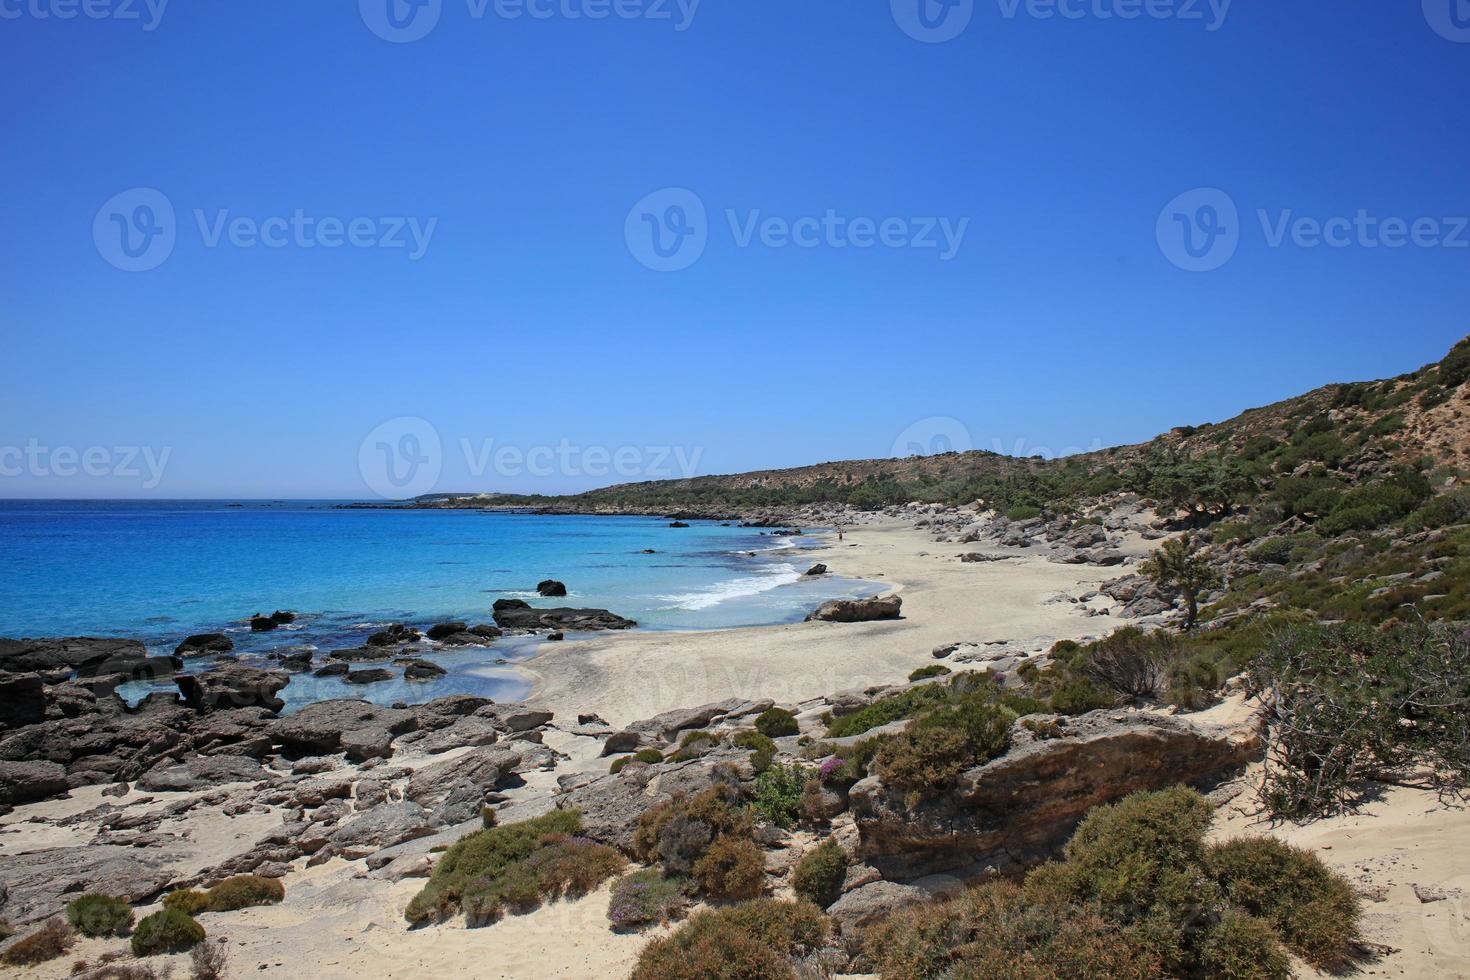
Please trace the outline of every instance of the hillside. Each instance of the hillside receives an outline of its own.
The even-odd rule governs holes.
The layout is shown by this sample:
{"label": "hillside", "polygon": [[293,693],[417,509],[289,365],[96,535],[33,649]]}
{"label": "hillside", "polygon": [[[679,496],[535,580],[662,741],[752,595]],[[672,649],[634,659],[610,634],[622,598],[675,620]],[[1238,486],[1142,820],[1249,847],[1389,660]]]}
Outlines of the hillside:
{"label": "hillside", "polygon": [[1406,468],[1423,471],[1437,483],[1470,467],[1470,438],[1465,385],[1470,378],[1470,342],[1467,338],[1438,363],[1383,381],[1331,385],[1272,405],[1249,410],[1223,423],[1175,429],[1145,443],[1052,460],[1012,457],[981,451],[901,458],[828,462],[795,468],[623,484],[565,497],[495,495],[441,495],[418,503],[430,507],[536,506],[557,510],[660,512],[682,509],[731,509],[839,502],[867,509],[913,501],[956,504],[979,500],[1004,512],[1021,506],[1069,511],[1090,498],[1122,489],[1168,503],[1208,510],[1229,510],[1291,479],[1313,481],[1313,489],[1344,490]]}

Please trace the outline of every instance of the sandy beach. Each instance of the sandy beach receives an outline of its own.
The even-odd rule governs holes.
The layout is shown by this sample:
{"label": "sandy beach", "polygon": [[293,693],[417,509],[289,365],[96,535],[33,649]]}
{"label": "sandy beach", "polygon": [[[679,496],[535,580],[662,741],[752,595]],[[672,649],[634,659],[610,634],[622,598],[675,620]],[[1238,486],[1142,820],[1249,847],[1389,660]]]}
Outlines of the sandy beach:
{"label": "sandy beach", "polygon": [[[531,661],[516,665],[536,683],[529,701],[563,716],[592,710],[616,726],[672,709],[736,697],[792,704],[847,689],[902,682],[914,668],[933,662],[931,650],[943,644],[1012,642],[1040,651],[1058,640],[1101,635],[1118,625],[1110,617],[1086,615],[1077,599],[1127,570],[1055,563],[1018,550],[1009,561],[963,564],[957,556],[975,546],[936,543],[928,533],[893,518],[846,530],[841,543],[830,535],[825,547],[803,553],[835,574],[886,583],[904,599],[902,620],[849,624],[813,622],[711,631],[635,631],[549,645]],[[1094,609],[1109,609],[1112,601],[1104,597],[1087,604]],[[1130,542],[1134,554],[1143,554],[1146,545]]]}

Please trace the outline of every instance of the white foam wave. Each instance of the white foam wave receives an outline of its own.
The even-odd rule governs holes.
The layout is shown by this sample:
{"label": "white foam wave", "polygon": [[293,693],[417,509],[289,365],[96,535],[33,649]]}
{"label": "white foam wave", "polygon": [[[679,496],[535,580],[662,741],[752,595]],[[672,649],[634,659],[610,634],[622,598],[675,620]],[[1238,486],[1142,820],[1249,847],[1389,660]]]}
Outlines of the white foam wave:
{"label": "white foam wave", "polygon": [[690,611],[704,610],[729,600],[754,596],[776,588],[796,582],[801,578],[801,572],[793,565],[781,564],[764,571],[758,575],[745,576],[716,583],[703,591],[685,594],[657,596],[659,600],[671,603],[668,608]]}

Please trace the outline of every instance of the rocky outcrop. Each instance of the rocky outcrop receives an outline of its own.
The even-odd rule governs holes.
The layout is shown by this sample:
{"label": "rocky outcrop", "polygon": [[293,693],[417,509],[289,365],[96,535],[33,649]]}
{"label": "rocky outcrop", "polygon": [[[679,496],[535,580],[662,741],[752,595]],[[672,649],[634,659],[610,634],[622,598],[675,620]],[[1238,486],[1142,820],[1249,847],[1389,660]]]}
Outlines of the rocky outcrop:
{"label": "rocky outcrop", "polygon": [[422,638],[421,634],[413,627],[401,623],[392,625],[369,636],[366,641],[367,647],[386,647],[406,644],[414,642]]}
{"label": "rocky outcrop", "polygon": [[544,597],[564,597],[568,594],[566,585],[560,581],[551,579],[547,579],[538,583],[536,587],[538,594]]}
{"label": "rocky outcrop", "polygon": [[1017,870],[1049,857],[1066,841],[1089,808],[1114,801],[1133,792],[1181,784],[1202,785],[1237,770],[1259,754],[1259,738],[1254,724],[1239,729],[1207,728],[1176,718],[1145,713],[1118,714],[1106,711],[1056,720],[1061,726],[1059,737],[1042,738],[1020,724],[1013,728],[1013,748],[1005,755],[962,774],[954,790],[910,806],[903,791],[887,787],[874,775],[853,785],[849,799],[861,838],[859,856],[891,879],[906,880],[941,872],[962,874]]}
{"label": "rocky outcrop", "polygon": [[22,762],[0,762],[0,803],[11,805],[29,802],[66,792],[68,788],[67,772],[59,763],[47,761],[26,761]]}
{"label": "rocky outcrop", "polygon": [[296,619],[295,612],[277,610],[268,616],[257,613],[250,618],[250,626],[253,632],[262,632],[271,631]]}
{"label": "rocky outcrop", "polygon": [[154,897],[173,880],[175,872],[163,856],[133,847],[102,844],[94,844],[86,847],[63,847],[22,854],[0,855],[0,918],[14,926],[29,925],[61,911],[67,901],[85,892],[100,889],[131,902],[144,902]]}
{"label": "rocky outcrop", "polygon": [[266,770],[255,760],[241,756],[219,755],[194,758],[182,764],[145,773],[137,782],[137,788],[148,791],[170,791],[181,792],[212,788],[224,784],[239,782],[257,782],[268,778]]}
{"label": "rocky outcrop", "polygon": [[0,673],[0,728],[15,728],[44,721],[46,717],[47,700],[44,679],[39,673],[29,672],[25,673]]}
{"label": "rocky outcrop", "polygon": [[445,676],[448,672],[445,668],[431,661],[420,659],[412,659],[404,662],[404,679],[409,680],[430,680]]}
{"label": "rocky outcrop", "polygon": [[259,670],[255,668],[233,665],[199,674],[178,676],[175,680],[187,706],[201,713],[249,707],[261,707],[273,712],[279,712],[284,706],[284,701],[275,695],[290,682],[285,672]]}
{"label": "rocky outcrop", "polygon": [[895,595],[866,599],[850,600],[846,599],[832,600],[823,604],[816,610],[806,617],[807,621],[822,621],[850,623],[900,618],[902,597]]}
{"label": "rocky outcrop", "polygon": [[546,609],[534,608],[524,601],[516,599],[501,599],[494,602],[493,613],[496,624],[503,629],[589,631],[633,628],[637,623],[603,609],[580,609],[564,607]]}
{"label": "rocky outcrop", "polygon": [[412,710],[381,707],[362,700],[341,699],[315,703],[290,716],[276,721],[271,725],[270,734],[289,753],[301,755],[320,755],[341,751],[343,734],[362,730],[381,730],[395,736],[414,731],[418,726],[418,718]]}

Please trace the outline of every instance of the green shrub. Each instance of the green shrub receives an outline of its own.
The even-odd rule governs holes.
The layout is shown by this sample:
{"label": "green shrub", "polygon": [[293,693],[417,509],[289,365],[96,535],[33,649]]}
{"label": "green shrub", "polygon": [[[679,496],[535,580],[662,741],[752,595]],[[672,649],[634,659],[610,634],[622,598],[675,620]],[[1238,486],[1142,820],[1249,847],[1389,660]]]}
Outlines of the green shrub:
{"label": "green shrub", "polygon": [[405,909],[405,917],[414,924],[445,917],[458,908],[465,889],[476,879],[500,877],[512,865],[523,860],[543,846],[547,838],[579,833],[581,829],[580,812],[573,810],[557,810],[538,818],[476,831],[462,838],[448,849],[435,867],[428,882]]}
{"label": "green shrub", "polygon": [[189,889],[172,891],[164,896],[162,903],[165,908],[176,908],[191,916],[209,910],[209,897],[205,892]]}
{"label": "green shrub", "polygon": [[676,920],[682,916],[689,903],[688,897],[689,881],[681,877],[667,877],[657,869],[650,868],[637,871],[622,877],[613,885],[607,916],[613,928],[623,930],[640,928]]}
{"label": "green shrub", "polygon": [[888,784],[908,792],[911,802],[941,792],[950,787],[961,773],[1003,754],[1010,745],[1010,727],[1016,716],[1008,709],[976,698],[936,707],[912,722],[906,731],[890,739],[880,748],[875,763],[878,772]]}
{"label": "green shrub", "polygon": [[651,748],[645,748],[639,750],[631,756],[624,756],[617,759],[610,765],[609,772],[614,775],[619,772],[631,761],[636,761],[651,765],[657,764],[664,761],[664,756],[659,750]]}
{"label": "green shrub", "polygon": [[915,688],[882,698],[854,713],[831,719],[828,723],[828,736],[835,738],[843,738],[857,735],[892,722],[911,717],[924,708],[947,700],[950,695],[949,689],[944,685],[936,684]]}
{"label": "green shrub", "polygon": [[0,955],[0,962],[13,966],[30,966],[56,959],[68,952],[75,943],[75,935],[70,927],[60,919],[53,918],[44,923],[38,930],[17,940]]}
{"label": "green shrub", "polygon": [[754,723],[757,731],[772,739],[799,734],[799,728],[794,714],[784,709],[773,707],[759,715]]}
{"label": "green shrub", "polygon": [[504,867],[499,873],[479,875],[466,884],[459,900],[468,924],[476,927],[497,921],[506,911],[529,912],[546,900],[583,896],[622,871],[627,862],[616,850],[585,838],[549,835],[529,855]]}
{"label": "green shrub", "polygon": [[208,912],[226,912],[251,907],[278,903],[285,898],[285,887],[279,880],[250,874],[234,876],[218,883],[208,890]]}
{"label": "green shrub", "polygon": [[1042,513],[1041,508],[1030,505],[1017,505],[1006,511],[1005,516],[1008,520],[1015,522],[1022,522],[1034,519],[1040,517]]}
{"label": "green shrub", "polygon": [[185,912],[177,908],[165,908],[146,917],[139,922],[131,938],[131,948],[134,955],[140,957],[184,951],[205,939],[205,931],[201,925]]}
{"label": "green shrub", "polygon": [[719,744],[719,737],[713,733],[701,730],[686,732],[682,738],[676,751],[670,755],[669,760],[675,762],[681,762],[698,757]]}
{"label": "green shrub", "polygon": [[1124,931],[1092,909],[1039,889],[998,881],[963,892],[951,901],[922,904],[899,912],[867,933],[865,947],[883,980],[946,980],[962,978],[993,980],[1148,980],[1160,976],[1158,959],[1129,941]]}
{"label": "green shrub", "polygon": [[693,867],[693,877],[703,893],[716,899],[735,900],[754,899],[763,892],[765,883],[765,864],[763,850],[749,838],[723,835],[715,839]]}
{"label": "green shrub", "polygon": [[912,682],[950,674],[952,669],[942,664],[932,664],[913,670],[908,676],[908,680]]}
{"label": "green shrub", "polygon": [[1293,976],[1289,959],[1278,937],[1269,924],[1244,912],[1228,908],[1217,922],[1206,931],[1200,951],[1199,960],[1206,976],[1216,980],[1288,980]]}
{"label": "green shrub", "polygon": [[744,730],[734,735],[733,744],[737,747],[752,750],[750,760],[752,767],[757,774],[770,768],[777,750],[775,743],[771,738],[755,730]]}
{"label": "green shrub", "polygon": [[793,980],[796,974],[791,960],[821,948],[828,936],[828,922],[819,910],[810,904],[763,899],[697,913],[666,938],[656,938],[644,948],[630,980]]}
{"label": "green shrub", "polygon": [[792,885],[797,895],[824,910],[840,897],[848,866],[848,855],[844,848],[833,839],[829,839],[816,848],[807,852],[798,863],[792,873]]}
{"label": "green shrub", "polygon": [[1321,969],[1334,970],[1346,964],[1350,942],[1358,933],[1361,905],[1351,884],[1331,870],[1314,854],[1270,838],[1243,838],[1210,847],[1205,860],[1210,873],[1220,882],[1227,898],[1248,913],[1271,924],[1286,945],[1304,959]]}
{"label": "green shrub", "polygon": [[92,938],[107,937],[125,934],[133,925],[134,913],[126,900],[98,893],[88,893],[69,903],[66,908],[67,919],[71,926],[84,935]]}
{"label": "green shrub", "polygon": [[1073,716],[1084,714],[1092,711],[1115,707],[1118,702],[1117,696],[1101,689],[1084,678],[1074,678],[1061,685],[1050,697],[1051,706],[1054,712],[1064,715]]}
{"label": "green shrub", "polygon": [[691,797],[678,797],[643,813],[635,831],[632,849],[635,856],[645,863],[661,863],[666,873],[686,876],[715,839],[723,835],[749,838],[753,828],[753,820],[749,812],[739,807],[739,793],[726,785],[717,785]]}
{"label": "green shrub", "polygon": [[766,819],[779,827],[788,828],[795,823],[801,811],[801,798],[806,783],[816,773],[811,768],[794,764],[774,766],[759,774],[756,779],[752,807]]}

